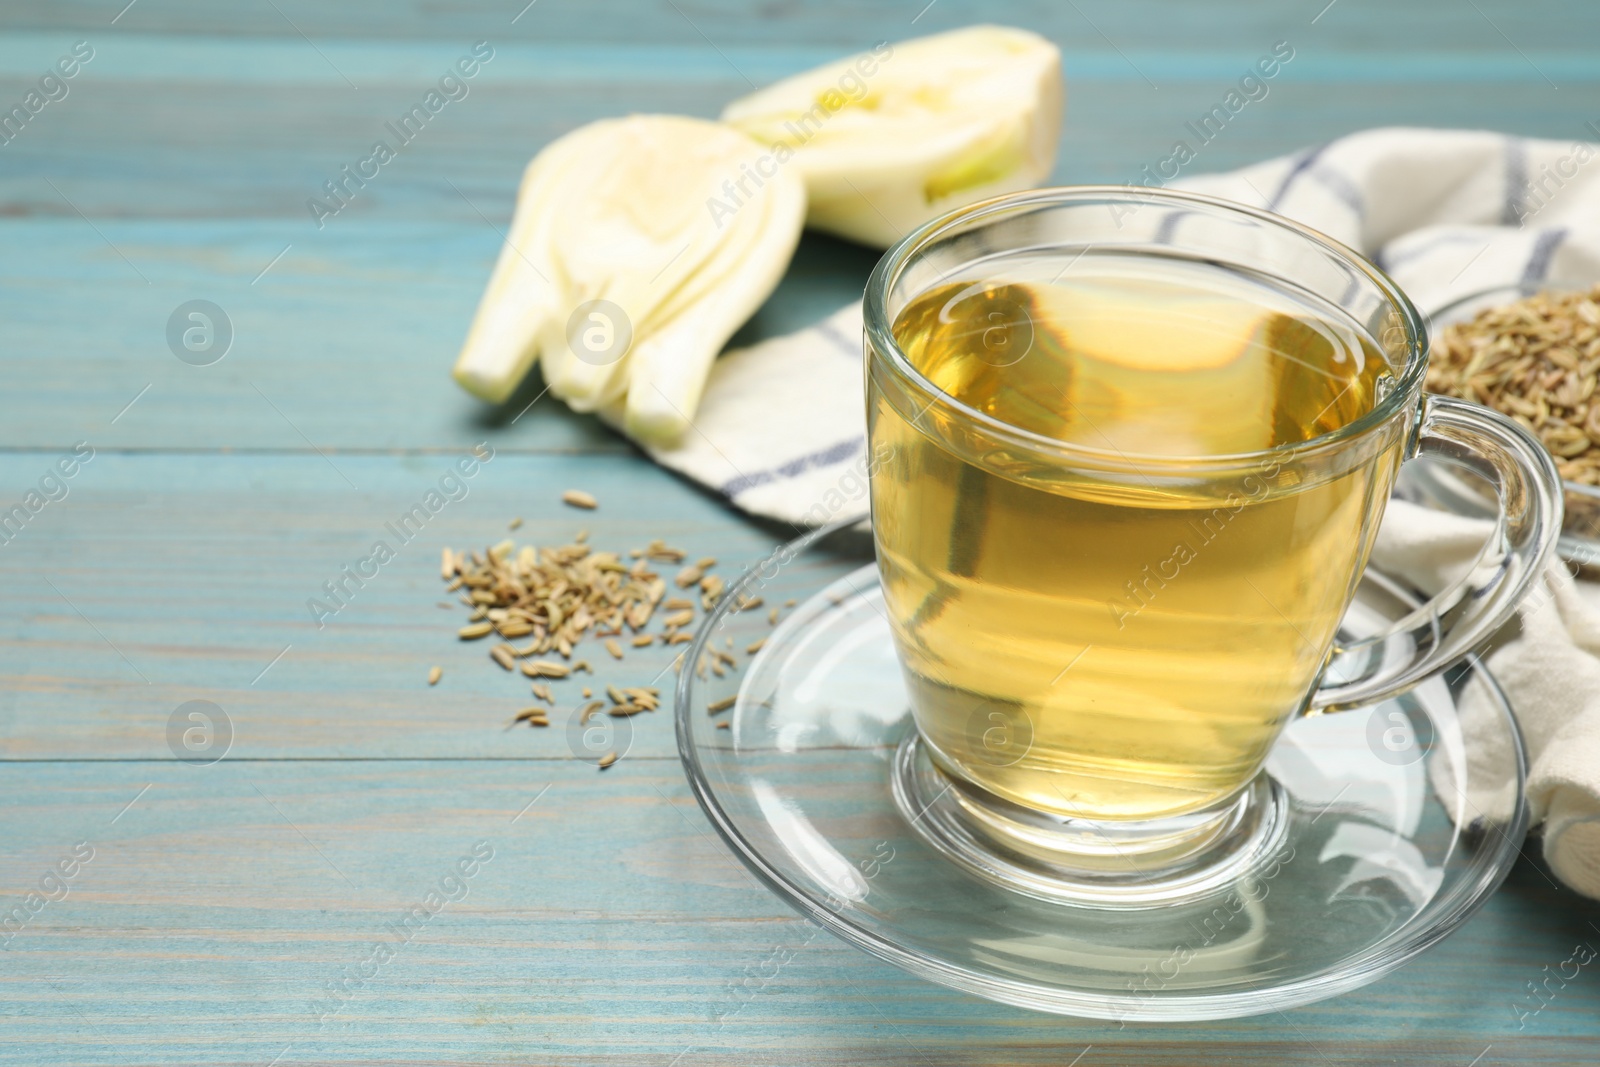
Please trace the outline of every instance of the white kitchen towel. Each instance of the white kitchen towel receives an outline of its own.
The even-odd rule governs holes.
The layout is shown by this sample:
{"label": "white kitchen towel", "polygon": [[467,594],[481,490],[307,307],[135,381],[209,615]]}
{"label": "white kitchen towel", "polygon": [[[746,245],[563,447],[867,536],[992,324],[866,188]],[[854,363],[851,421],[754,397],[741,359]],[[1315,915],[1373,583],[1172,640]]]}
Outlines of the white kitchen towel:
{"label": "white kitchen towel", "polygon": [[[1485,660],[1514,707],[1529,756],[1527,796],[1533,823],[1542,825],[1542,850],[1554,874],[1578,892],[1600,899],[1600,584],[1576,580],[1566,564],[1554,559],[1538,587],[1523,603],[1511,636],[1502,635]],[[1390,502],[1372,559],[1381,570],[1404,575],[1427,593],[1436,593],[1468,572],[1489,532],[1489,523],[1394,500]],[[1469,685],[1462,697],[1461,722],[1468,777],[1487,786],[1464,790],[1463,821],[1506,819],[1514,798],[1493,768],[1504,765],[1505,752],[1495,704],[1481,686]],[[1451,762],[1436,758],[1429,767],[1438,795],[1453,809],[1462,793]]]}
{"label": "white kitchen towel", "polygon": [[[1600,281],[1600,145],[1521,139],[1492,132],[1389,128],[1367,131],[1231,173],[1194,177],[1171,184],[1271,210],[1320,230],[1363,253],[1387,271],[1425,313],[1480,290],[1521,281]],[[859,303],[810,328],[724,355],[716,364],[688,439],[674,449],[647,448],[656,461],[712,488],[748,512],[805,526],[865,514],[867,465]],[[1544,855],[1557,875],[1581,893],[1600,898],[1600,585],[1576,582],[1558,563],[1523,610],[1520,634],[1493,652],[1488,661],[1519,715],[1530,758],[1529,798],[1535,823],[1542,822]],[[1390,507],[1375,556],[1377,563],[1434,590],[1470,564],[1486,533],[1483,524],[1396,503]],[[1506,797],[1468,796],[1485,815],[1504,815]],[[1455,795],[1449,768],[1433,767],[1435,785],[1448,804]],[[1470,740],[1474,717],[1488,714],[1480,693],[1464,710]]]}

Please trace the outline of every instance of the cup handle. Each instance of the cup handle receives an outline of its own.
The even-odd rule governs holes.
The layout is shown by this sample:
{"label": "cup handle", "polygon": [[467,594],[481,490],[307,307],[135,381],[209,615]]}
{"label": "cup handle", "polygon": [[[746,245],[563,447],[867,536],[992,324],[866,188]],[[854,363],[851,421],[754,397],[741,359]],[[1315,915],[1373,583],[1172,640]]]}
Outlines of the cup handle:
{"label": "cup handle", "polygon": [[[1338,649],[1308,705],[1308,711],[1334,711],[1368,705],[1396,696],[1470,653],[1507,621],[1544,568],[1554,550],[1562,526],[1562,483],[1549,453],[1516,422],[1489,409],[1453,398],[1425,393],[1413,455],[1434,455],[1465,466],[1489,482],[1498,496],[1499,514],[1489,539],[1465,576],[1385,631]],[[1357,668],[1360,676],[1333,683],[1329,677],[1337,668]]]}

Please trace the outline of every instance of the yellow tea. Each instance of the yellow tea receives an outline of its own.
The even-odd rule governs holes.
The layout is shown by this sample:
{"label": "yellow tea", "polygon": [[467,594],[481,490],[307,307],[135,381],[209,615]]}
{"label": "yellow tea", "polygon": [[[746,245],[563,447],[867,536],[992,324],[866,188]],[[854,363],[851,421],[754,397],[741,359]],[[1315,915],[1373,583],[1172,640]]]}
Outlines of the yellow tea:
{"label": "yellow tea", "polygon": [[[868,415],[878,463],[872,482],[873,519],[884,591],[920,731],[937,761],[1001,797],[1033,809],[1092,819],[1150,819],[1198,810],[1227,797],[1253,778],[1285,718],[1299,710],[1325,662],[1401,458],[1398,441],[1377,457],[1316,479],[1275,460],[1272,449],[1328,434],[1371,410],[1390,379],[1389,364],[1349,319],[1262,281],[1198,262],[1088,254],[1063,271],[1061,258],[1019,254],[983,263],[981,277],[949,280],[912,300],[897,317],[892,332],[913,366],[940,390],[1000,424],[1063,445],[1059,468],[1002,448],[962,450],[942,414],[893,399],[874,381]],[[1220,474],[1215,458],[1257,453]]]}

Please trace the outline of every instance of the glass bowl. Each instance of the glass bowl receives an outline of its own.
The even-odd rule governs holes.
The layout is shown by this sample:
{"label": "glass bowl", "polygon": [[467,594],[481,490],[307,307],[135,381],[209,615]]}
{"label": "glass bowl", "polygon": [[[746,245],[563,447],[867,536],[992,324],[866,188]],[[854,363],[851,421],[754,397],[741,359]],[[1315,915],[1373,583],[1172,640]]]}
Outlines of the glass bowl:
{"label": "glass bowl", "polygon": [[[1405,498],[1432,504],[1454,513],[1492,519],[1497,511],[1493,495],[1475,477],[1451,465],[1421,458],[1403,466],[1397,490]],[[1600,488],[1563,479],[1565,513],[1558,551],[1564,559],[1586,566],[1600,565]],[[1506,284],[1470,294],[1427,314],[1431,333],[1449,325],[1469,320],[1481,310],[1505,304],[1542,292],[1568,292],[1590,289],[1592,284],[1571,280]]]}

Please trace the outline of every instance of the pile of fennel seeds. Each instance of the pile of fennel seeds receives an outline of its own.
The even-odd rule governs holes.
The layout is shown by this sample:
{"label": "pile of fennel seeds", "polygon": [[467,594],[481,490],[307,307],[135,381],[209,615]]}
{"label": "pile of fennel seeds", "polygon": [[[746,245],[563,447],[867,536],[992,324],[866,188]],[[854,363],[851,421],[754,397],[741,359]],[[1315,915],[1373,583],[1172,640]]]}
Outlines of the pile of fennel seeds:
{"label": "pile of fennel seeds", "polygon": [[[467,624],[457,631],[461,641],[501,638],[489,648],[489,658],[507,672],[518,670],[532,680],[532,695],[542,703],[520,710],[511,722],[548,727],[551,707],[558,702],[550,684],[596,672],[588,659],[574,658],[584,640],[598,641],[612,659],[623,660],[630,649],[690,643],[697,612],[710,612],[724,595],[725,581],[711,572],[718,561],[708,557],[686,564],[687,554],[658,540],[626,554],[594,551],[581,531],[571,544],[556,546],[517,545],[509,538],[481,551],[458,552],[446,547],[441,554],[441,577],[472,613]],[[584,686],[579,716],[582,723],[601,711],[618,718],[658,709],[661,700],[658,686],[605,686],[609,706]],[[738,663],[731,648],[706,650],[695,670],[703,678],[708,670],[720,676]],[[760,597],[742,599],[736,610],[752,610],[763,606]],[[670,582],[653,568],[676,569]],[[763,644],[758,640],[745,650],[752,656]],[[777,608],[768,611],[769,624],[777,623]],[[429,676],[430,685],[438,681],[437,667]],[[671,667],[681,669],[681,654]]]}
{"label": "pile of fennel seeds", "polygon": [[1485,309],[1468,321],[1445,326],[1435,341],[1427,373],[1427,389],[1486,405],[1511,417],[1533,433],[1553,456],[1563,479],[1600,487],[1600,396],[1595,393],[1600,371],[1600,285],[1588,291],[1539,293],[1511,303]]}
{"label": "pile of fennel seeds", "polygon": [[1600,528],[1600,501],[1593,491],[1600,483],[1600,284],[1587,290],[1541,292],[1507,304],[1484,309],[1468,321],[1452,324],[1441,330],[1434,343],[1427,373],[1427,389],[1486,405],[1511,417],[1536,436],[1551,455],[1563,480],[1591,488],[1589,492],[1566,490],[1564,527],[1591,539]]}

